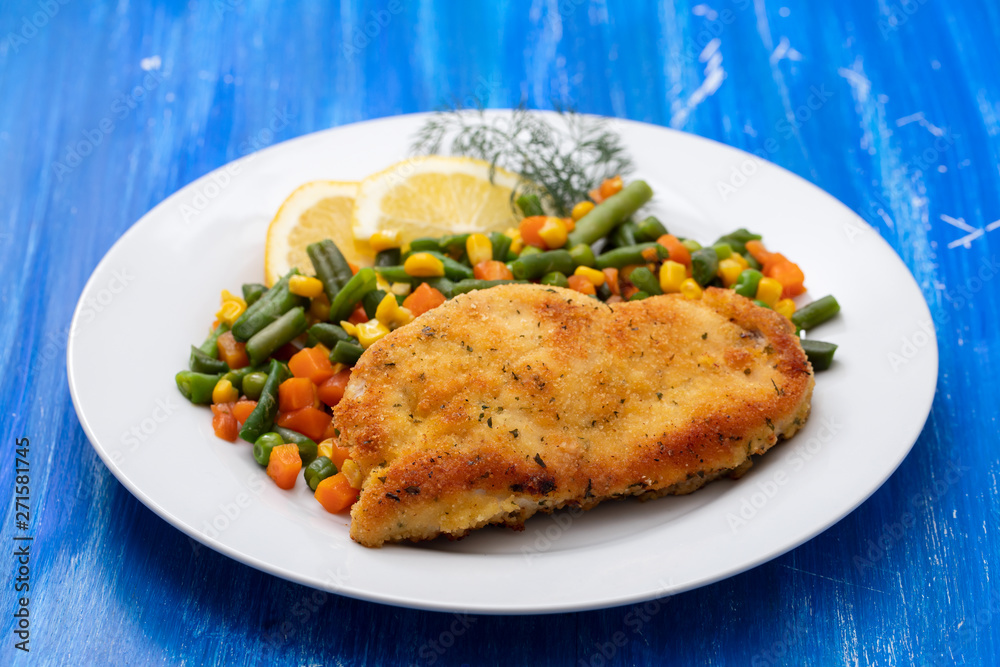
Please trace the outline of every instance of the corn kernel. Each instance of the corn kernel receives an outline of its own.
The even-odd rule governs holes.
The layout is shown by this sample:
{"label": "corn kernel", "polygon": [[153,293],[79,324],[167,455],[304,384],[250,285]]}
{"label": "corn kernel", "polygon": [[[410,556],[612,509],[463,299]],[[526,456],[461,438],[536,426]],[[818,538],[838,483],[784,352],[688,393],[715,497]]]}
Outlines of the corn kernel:
{"label": "corn kernel", "polygon": [[408,296],[412,290],[412,286],[410,283],[400,282],[391,283],[389,290],[392,294],[399,296]]}
{"label": "corn kernel", "polygon": [[741,270],[749,269],[749,264],[744,256],[736,252],[734,252],[730,258],[740,264]]}
{"label": "corn kernel", "polygon": [[790,319],[796,310],[795,302],[791,299],[786,298],[778,301],[773,309],[786,318]]}
{"label": "corn kernel", "polygon": [[376,274],[376,285],[377,289],[388,292],[391,288],[391,283],[380,274]]}
{"label": "corn kernel", "polygon": [[703,291],[700,285],[692,278],[687,278],[680,284],[680,291],[683,296],[688,299],[701,299]]}
{"label": "corn kernel", "polygon": [[317,343],[311,347],[312,349],[317,350],[325,356],[329,357],[331,350],[321,343]]}
{"label": "corn kernel", "polygon": [[389,328],[376,319],[372,319],[367,322],[357,325],[357,337],[362,347],[366,349],[380,339],[389,333]]}
{"label": "corn kernel", "polygon": [[401,307],[393,294],[387,294],[380,302],[376,310],[375,318],[390,330],[406,324],[414,319],[412,313],[406,308]]}
{"label": "corn kernel", "polygon": [[223,302],[221,309],[216,314],[217,319],[231,326],[243,313],[246,309],[245,302],[234,300],[228,300]]}
{"label": "corn kernel", "polygon": [[324,289],[322,281],[314,277],[299,275],[294,275],[289,280],[288,284],[290,292],[295,295],[310,298],[314,298],[322,294]]}
{"label": "corn kernel", "polygon": [[574,206],[571,212],[571,216],[574,221],[578,221],[590,212],[596,205],[590,201],[581,201]]}
{"label": "corn kernel", "polygon": [[780,282],[772,278],[760,278],[756,295],[756,299],[766,303],[769,307],[774,308],[781,296],[783,288]]}
{"label": "corn kernel", "polygon": [[444,266],[441,260],[426,252],[418,252],[409,256],[404,263],[404,270],[408,275],[418,277],[439,277],[444,276]]}
{"label": "corn kernel", "polygon": [[599,287],[605,283],[606,279],[606,275],[600,270],[584,266],[578,266],[574,272],[574,274],[585,278],[595,287]]}
{"label": "corn kernel", "polygon": [[335,441],[333,438],[329,438],[324,440],[317,445],[317,457],[323,457],[332,458],[333,448]]}
{"label": "corn kernel", "polygon": [[348,368],[348,366],[342,363],[338,362],[333,365],[333,370],[334,374],[340,373],[342,371]]}
{"label": "corn kernel", "polygon": [[363,480],[363,476],[358,465],[351,459],[346,459],[341,467],[341,470],[354,489],[361,489]]}
{"label": "corn kernel", "polygon": [[671,260],[668,260],[661,265],[659,273],[659,278],[661,290],[666,294],[680,292],[682,284],[687,277],[687,271],[685,265]]}
{"label": "corn kernel", "polygon": [[358,336],[358,330],[357,325],[347,321],[341,321],[340,326],[351,336],[357,338]]}
{"label": "corn kernel", "polygon": [[213,403],[217,404],[234,402],[239,399],[239,392],[228,379],[220,379],[216,384],[213,390],[212,395]]}
{"label": "corn kernel", "polygon": [[566,218],[562,218],[568,232],[571,232],[575,230],[575,222],[571,216]]}
{"label": "corn kernel", "polygon": [[548,249],[554,249],[563,247],[567,241],[567,231],[565,223],[561,218],[553,217],[548,217],[538,233],[545,243]]}
{"label": "corn kernel", "polygon": [[503,234],[512,239],[519,238],[520,236],[520,232],[518,227],[510,227],[503,231]]}
{"label": "corn kernel", "polygon": [[523,240],[518,232],[516,236],[512,238],[512,241],[510,247],[510,251],[516,254],[520,254],[523,249],[525,245]]}
{"label": "corn kernel", "polygon": [[482,262],[492,260],[493,250],[491,241],[485,234],[477,233],[469,236],[466,241],[466,251],[468,256],[469,262],[473,267]]}
{"label": "corn kernel", "polygon": [[309,314],[315,319],[321,321],[326,321],[329,317],[330,304],[325,294],[321,294],[310,301]]}
{"label": "corn kernel", "polygon": [[400,235],[397,230],[384,230],[372,234],[369,243],[373,251],[377,253],[386,250],[401,247]]}
{"label": "corn kernel", "polygon": [[720,260],[717,274],[722,280],[725,287],[730,287],[735,283],[743,269],[738,262],[730,258]]}

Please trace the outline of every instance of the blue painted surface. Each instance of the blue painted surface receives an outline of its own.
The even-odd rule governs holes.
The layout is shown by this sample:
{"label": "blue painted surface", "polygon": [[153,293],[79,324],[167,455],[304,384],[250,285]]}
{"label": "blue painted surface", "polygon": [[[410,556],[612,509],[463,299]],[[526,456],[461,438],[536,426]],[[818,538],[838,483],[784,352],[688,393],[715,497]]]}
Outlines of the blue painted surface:
{"label": "blue painted surface", "polygon": [[[19,0],[0,7],[0,428],[4,438],[0,484],[6,504],[0,538],[4,554],[13,549],[14,438],[31,438],[31,655],[14,650],[15,558],[2,557],[0,661],[6,664],[439,664],[444,665],[717,664],[996,664],[1000,653],[1000,587],[992,570],[997,560],[997,401],[1000,183],[1000,9],[994,2],[743,0],[663,3],[562,1],[475,3],[444,2],[298,3],[230,0],[149,3]],[[256,147],[352,121],[434,108],[455,98],[494,106],[571,104],[581,110],[670,125],[761,154],[824,188],[866,218],[904,259],[923,290],[935,319],[941,364],[933,412],[912,453],[883,488],[843,521],[792,553],[720,583],[643,607],[541,617],[467,617],[399,609],[323,594],[265,575],[205,549],[195,553],[187,539],[135,500],[105,469],[88,444],[71,406],[65,378],[65,343],[71,312],[91,270],[119,236],[153,205],[202,174]]]}

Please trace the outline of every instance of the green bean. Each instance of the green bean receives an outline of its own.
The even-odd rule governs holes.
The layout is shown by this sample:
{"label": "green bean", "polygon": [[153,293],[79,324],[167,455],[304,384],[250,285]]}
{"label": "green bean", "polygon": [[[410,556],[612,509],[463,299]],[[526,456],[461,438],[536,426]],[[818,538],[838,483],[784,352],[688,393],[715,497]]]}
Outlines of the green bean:
{"label": "green bean", "polygon": [[381,267],[386,267],[395,266],[401,264],[401,250],[398,248],[390,248],[380,251],[376,254],[374,264],[376,268]]}
{"label": "green bean", "polygon": [[382,276],[385,280],[391,283],[401,282],[406,283],[410,283],[414,282],[414,277],[407,274],[403,265],[398,265],[394,266],[376,266],[375,271],[378,275]]}
{"label": "green bean", "polygon": [[434,278],[421,279],[431,287],[439,291],[448,299],[452,298],[454,294],[455,283],[445,277],[434,277]]}
{"label": "green bean", "polygon": [[245,377],[254,372],[261,371],[264,367],[261,365],[257,366],[249,365],[242,368],[228,371],[221,377],[224,379],[229,380],[233,387],[241,391],[243,390],[243,384]]}
{"label": "green bean", "polygon": [[753,302],[755,305],[768,309],[772,309],[770,305],[763,301],[758,299],[754,299]]}
{"label": "green bean", "polygon": [[526,194],[517,198],[516,202],[524,217],[542,216],[544,213],[539,198],[536,194]]}
{"label": "green bean", "polygon": [[695,240],[691,239],[683,239],[682,244],[692,253],[702,248],[701,244]]}
{"label": "green bean", "polygon": [[644,266],[633,270],[629,276],[629,280],[641,291],[651,295],[658,295],[663,293],[657,279],[651,271]]}
{"label": "green bean", "polygon": [[424,252],[429,251],[438,252],[441,250],[441,246],[437,238],[426,237],[416,239],[410,243],[409,253]]}
{"label": "green bean", "polygon": [[611,290],[607,282],[603,282],[600,286],[596,288],[596,297],[602,301],[606,301],[612,294]]}
{"label": "green bean", "polygon": [[589,245],[583,244],[579,244],[570,248],[569,252],[575,263],[578,266],[594,267],[596,263],[596,259],[593,251]]}
{"label": "green bean", "polygon": [[718,242],[713,244],[712,248],[715,252],[719,261],[726,259],[732,256],[733,250],[729,243]]}
{"label": "green bean", "polygon": [[332,302],[336,295],[351,278],[353,274],[349,264],[332,240],[327,239],[320,242],[309,244],[306,249],[315,270],[317,278],[323,283],[325,292],[328,298]]}
{"label": "green bean", "polygon": [[474,272],[472,268],[455,260],[441,252],[427,251],[433,256],[440,260],[444,267],[445,277],[450,280],[455,281],[472,278],[474,277]]}
{"label": "green bean", "polygon": [[581,243],[589,245],[611,233],[613,229],[633,214],[652,197],[652,189],[643,181],[637,180],[624,187],[621,191],[609,197],[576,222],[575,228],[569,235],[568,245],[571,247]]}
{"label": "green bean", "polygon": [[535,254],[541,254],[542,250],[536,246],[529,245],[525,245],[521,251],[518,256],[522,257]]}
{"label": "green bean", "polygon": [[837,345],[812,339],[804,339],[800,341],[802,347],[815,372],[826,370],[831,366],[835,351],[838,347]]}
{"label": "green bean", "polygon": [[545,274],[540,281],[541,284],[561,287],[566,288],[568,287],[568,280],[565,274],[556,271]]}
{"label": "green bean", "polygon": [[646,299],[650,297],[649,293],[642,291],[637,291],[627,300],[632,301],[637,301]]}
{"label": "green bean", "polygon": [[796,311],[792,316],[791,320],[794,324],[802,329],[807,330],[811,329],[827,321],[836,315],[841,310],[837,301],[831,294],[809,304]]}
{"label": "green bean", "polygon": [[307,347],[315,347],[316,343],[320,343],[331,350],[339,341],[349,341],[353,339],[345,330],[338,325],[321,322],[315,324],[308,329]]}
{"label": "green bean", "polygon": [[356,306],[364,297],[367,293],[376,289],[376,272],[370,268],[362,268],[346,283],[331,303],[329,318],[331,322],[338,323],[346,320],[350,317]]}
{"label": "green bean", "polygon": [[297,444],[301,460],[303,465],[307,465],[313,461],[317,455],[317,443],[301,433],[285,428],[278,426],[274,426],[274,432],[278,434],[286,444]]}
{"label": "green bean", "polygon": [[643,242],[655,242],[662,236],[668,233],[667,228],[654,216],[650,216],[639,222],[636,234],[637,240]]}
{"label": "green bean", "polygon": [[611,268],[622,268],[629,265],[645,264],[650,261],[646,255],[654,256],[658,261],[670,257],[667,249],[657,243],[644,243],[636,245],[618,248],[601,254],[596,259],[596,268],[600,269]]}
{"label": "green bean", "polygon": [[463,233],[459,234],[455,234],[442,236],[439,240],[439,245],[442,251],[451,252],[455,250],[459,250],[463,253],[465,252],[466,242],[471,234],[469,233]]}
{"label": "green bean", "polygon": [[378,307],[382,300],[386,296],[386,292],[379,289],[375,289],[364,296],[361,302],[364,308],[365,312],[369,319],[374,318]]}
{"label": "green bean", "polygon": [[265,285],[257,283],[247,283],[242,285],[242,291],[243,297],[246,302],[248,307],[257,302],[261,296],[269,290]]}
{"label": "green bean", "polygon": [[761,272],[755,269],[749,268],[743,270],[738,277],[734,285],[734,289],[736,293],[747,298],[754,299],[758,288],[759,282],[763,276]]}
{"label": "green bean", "polygon": [[748,262],[748,267],[757,270],[761,270],[762,266],[753,256],[748,253],[743,253],[743,258]]}
{"label": "green bean", "polygon": [[522,284],[528,282],[523,280],[489,280],[467,279],[458,282],[454,284],[453,293],[455,296],[473,291],[491,288],[498,285],[511,284]]}
{"label": "green bean", "polygon": [[218,338],[224,333],[230,330],[229,325],[222,321],[217,327],[215,327],[199,348],[205,354],[214,359],[219,358],[219,353],[217,345]]}
{"label": "green bean", "polygon": [[521,280],[533,280],[553,271],[557,271],[566,274],[572,273],[575,267],[573,259],[569,252],[565,250],[554,250],[520,257],[512,263],[511,270],[515,278]]}
{"label": "green bean", "polygon": [[292,309],[254,335],[246,344],[246,351],[250,359],[251,365],[257,365],[265,361],[272,353],[307,330],[307,322],[304,310],[300,306]]}
{"label": "green bean", "polygon": [[176,385],[184,397],[194,404],[212,404],[212,394],[216,384],[220,380],[220,375],[199,373],[191,371],[181,371],[175,375]]}
{"label": "green bean", "polygon": [[629,220],[617,227],[612,234],[611,241],[616,247],[627,247],[636,245],[638,242],[636,233],[638,229],[637,224]]}
{"label": "green bean", "polygon": [[189,369],[194,372],[209,374],[216,374],[228,372],[229,368],[226,362],[212,357],[207,354],[197,347],[191,345],[191,350],[189,358]]}
{"label": "green bean", "polygon": [[497,261],[506,261],[507,254],[511,244],[512,239],[501,232],[493,231],[489,235],[492,246],[492,258]]}
{"label": "green bean", "polygon": [[306,467],[304,473],[304,479],[311,490],[315,491],[319,483],[323,480],[337,473],[337,468],[328,457],[323,456],[317,458]]}
{"label": "green bean", "polygon": [[286,365],[275,359],[271,359],[268,369],[268,377],[263,387],[256,406],[247,419],[240,431],[240,437],[249,442],[254,443],[260,435],[271,430],[278,408],[278,387],[291,375]]}
{"label": "green bean", "polygon": [[233,325],[232,332],[235,339],[240,342],[246,342],[255,334],[293,308],[306,305],[306,299],[293,294],[288,290],[288,282],[291,276],[300,274],[294,267],[287,275],[282,278],[239,317]]}
{"label": "green bean", "polygon": [[254,400],[258,400],[261,394],[267,379],[267,374],[259,371],[255,371],[246,375],[242,380],[242,393],[249,399]]}
{"label": "green bean", "polygon": [[255,459],[260,465],[264,466],[268,465],[271,453],[274,447],[285,444],[280,435],[274,432],[268,432],[259,436],[254,443],[253,448],[253,455]]}
{"label": "green bean", "polygon": [[699,249],[691,254],[692,272],[692,278],[702,287],[707,286],[716,276],[718,269],[719,260],[715,250],[712,247]]}
{"label": "green bean", "polygon": [[346,365],[351,366],[355,364],[363,353],[364,349],[358,344],[354,342],[344,341],[338,341],[329,355],[332,363],[342,363]]}
{"label": "green bean", "polygon": [[721,243],[725,243],[729,245],[733,251],[742,254],[746,253],[746,242],[752,240],[761,240],[761,235],[750,232],[744,228],[740,228],[719,238],[713,245]]}

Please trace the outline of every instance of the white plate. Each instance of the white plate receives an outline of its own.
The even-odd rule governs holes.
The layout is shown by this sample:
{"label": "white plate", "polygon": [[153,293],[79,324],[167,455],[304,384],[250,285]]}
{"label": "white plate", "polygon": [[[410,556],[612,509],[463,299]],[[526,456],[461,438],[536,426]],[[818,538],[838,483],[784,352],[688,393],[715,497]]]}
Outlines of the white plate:
{"label": "white plate", "polygon": [[[292,492],[279,491],[254,461],[246,443],[231,444],[213,437],[208,408],[189,406],[175,389],[174,374],[186,365],[189,343],[200,343],[223,290],[261,279],[265,229],[281,202],[298,184],[315,179],[357,180],[405,157],[413,134],[427,116],[415,115],[372,121],[316,133],[266,149],[211,173],[171,196],[136,223],[107,253],[84,289],[73,320],[67,359],[70,387],[77,414],[96,451],[115,476],[147,506],[192,538],[253,567],[308,585],[353,597],[418,608],[496,613],[537,613],[600,608],[655,598],[704,585],[754,567],[812,538],[858,506],[888,478],[912,447],[930,410],[937,374],[937,345],[926,304],[905,266],[874,230],[832,197],[781,168],[710,140],[646,124],[622,121],[616,126],[657,196],[650,208],[675,233],[708,241],[741,225],[762,233],[769,247],[795,259],[804,269],[811,296],[834,293],[842,305],[842,316],[816,330],[817,336],[840,345],[834,368],[818,375],[811,417],[802,432],[767,455],[740,481],[718,481],[687,497],[609,503],[582,515],[538,516],[528,521],[524,533],[490,527],[460,541],[366,549],[349,540],[347,517],[327,514],[300,481]],[[720,182],[735,186],[723,197]]]}

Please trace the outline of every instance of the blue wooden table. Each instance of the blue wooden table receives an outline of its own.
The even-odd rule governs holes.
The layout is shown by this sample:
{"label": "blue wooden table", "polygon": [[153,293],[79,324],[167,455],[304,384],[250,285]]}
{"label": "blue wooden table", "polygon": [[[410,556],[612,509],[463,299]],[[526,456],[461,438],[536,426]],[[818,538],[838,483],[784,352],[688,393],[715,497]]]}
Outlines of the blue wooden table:
{"label": "blue wooden table", "polygon": [[[652,3],[585,0],[472,3],[392,0],[362,3],[202,0],[167,2],[15,0],[0,8],[0,380],[1,486],[4,499],[0,655],[1,664],[436,664],[440,665],[783,664],[997,664],[1000,654],[1000,584],[998,580],[998,314],[1000,230],[1000,6],[991,1],[899,0],[717,0]],[[145,212],[188,182],[247,152],[309,132],[365,119],[431,109],[453,101],[495,107],[560,105],[671,126],[758,153],[819,185],[864,217],[899,253],[921,286],[935,319],[940,356],[938,391],[929,420],[909,457],[884,487],[852,514],[809,543],[748,573],[660,602],[593,612],[537,617],[458,616],[388,607],[321,593],[261,573],[193,543],[130,496],[89,447],[70,402],[64,360],[70,314],[90,272],[119,236]],[[29,438],[31,518],[28,531],[16,530],[15,451],[18,438]],[[17,535],[31,534],[30,593],[18,592]],[[16,649],[20,596],[29,596],[30,654]],[[921,354],[921,337],[900,341],[901,356]]]}

